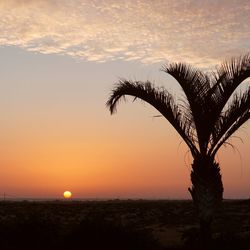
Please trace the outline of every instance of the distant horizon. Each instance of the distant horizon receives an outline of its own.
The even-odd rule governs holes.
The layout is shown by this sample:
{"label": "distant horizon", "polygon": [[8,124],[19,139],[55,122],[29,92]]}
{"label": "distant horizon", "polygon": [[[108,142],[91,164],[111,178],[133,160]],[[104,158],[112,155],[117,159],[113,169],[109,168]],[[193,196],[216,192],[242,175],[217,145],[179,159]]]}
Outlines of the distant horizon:
{"label": "distant horizon", "polygon": [[[183,198],[179,197],[75,197],[67,198],[67,199],[62,196],[54,197],[41,197],[25,196],[23,196],[18,197],[0,197],[0,201],[19,201],[26,200],[30,201],[34,200],[53,200],[78,201],[76,200],[83,201],[91,201],[91,200],[95,201],[100,200],[100,201],[113,200],[188,200],[192,201],[192,198],[184,197]],[[223,197],[223,200],[249,200],[250,198],[250,194],[249,197]]]}
{"label": "distant horizon", "polygon": [[[41,201],[63,201],[68,202],[73,201],[71,202],[77,201],[81,202],[88,201],[188,201],[193,202],[192,198],[182,198],[184,199],[178,198],[132,198],[72,198],[68,199],[62,198],[41,198],[29,197],[31,198],[5,199],[0,199],[0,202],[9,202],[7,201],[13,202],[32,201],[30,202]],[[237,200],[250,200],[250,196],[249,198],[228,198],[224,197],[223,199],[224,201]]]}

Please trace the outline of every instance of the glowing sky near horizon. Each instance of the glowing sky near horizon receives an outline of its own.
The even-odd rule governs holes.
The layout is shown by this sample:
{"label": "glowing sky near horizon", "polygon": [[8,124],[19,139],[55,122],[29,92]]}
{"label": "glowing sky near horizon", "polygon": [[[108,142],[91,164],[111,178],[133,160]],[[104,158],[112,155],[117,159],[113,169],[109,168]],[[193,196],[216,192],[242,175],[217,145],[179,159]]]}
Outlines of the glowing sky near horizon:
{"label": "glowing sky near horizon", "polygon": [[[186,155],[186,148],[178,136],[166,121],[160,118],[151,118],[158,113],[147,105],[139,102],[122,104],[118,107],[118,114],[111,117],[105,105],[110,90],[119,77],[134,79],[155,81],[155,85],[163,85],[178,93],[176,82],[158,69],[167,61],[183,61],[205,69],[212,69],[225,58],[250,52],[250,2],[246,0],[197,1],[183,0],[178,1],[170,0],[138,1],[99,0],[91,1],[77,0],[73,1],[19,0],[0,1],[0,66],[1,70],[0,95],[1,128],[0,133],[0,192],[18,196],[31,197],[60,197],[63,190],[72,190],[74,197],[167,198],[190,198],[186,188],[190,185],[189,175],[191,159]],[[240,155],[229,148],[222,149],[218,159],[221,163],[226,197],[250,197],[250,157],[248,153],[250,146],[249,134],[250,130],[248,122],[238,134],[244,141],[244,145],[236,138],[232,140],[240,151]]]}

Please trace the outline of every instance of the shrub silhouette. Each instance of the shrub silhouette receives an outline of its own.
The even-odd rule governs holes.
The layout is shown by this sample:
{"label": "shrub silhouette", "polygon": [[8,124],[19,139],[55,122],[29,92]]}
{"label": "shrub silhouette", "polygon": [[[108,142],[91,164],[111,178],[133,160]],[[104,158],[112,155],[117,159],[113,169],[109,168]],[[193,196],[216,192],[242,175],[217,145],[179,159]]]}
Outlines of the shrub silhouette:
{"label": "shrub silhouette", "polygon": [[92,219],[83,220],[77,227],[73,229],[71,233],[67,236],[66,241],[64,245],[65,249],[108,249],[113,250],[117,249],[122,250],[153,250],[162,249],[154,239],[153,240],[151,235],[145,231],[135,231],[133,228],[120,225],[116,223],[98,219]]}

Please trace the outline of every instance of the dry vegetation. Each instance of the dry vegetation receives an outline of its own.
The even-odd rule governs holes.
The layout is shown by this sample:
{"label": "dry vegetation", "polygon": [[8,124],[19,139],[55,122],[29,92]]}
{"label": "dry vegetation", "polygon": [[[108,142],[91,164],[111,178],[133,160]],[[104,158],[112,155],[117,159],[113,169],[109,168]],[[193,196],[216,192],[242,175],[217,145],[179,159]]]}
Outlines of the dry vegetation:
{"label": "dry vegetation", "polygon": [[[31,249],[77,249],[95,249],[144,250],[185,249],[195,249],[198,237],[198,221],[191,201],[150,201],[138,200],[139,201],[128,200],[124,201],[116,200],[110,201],[89,201],[81,202],[73,201],[65,202],[61,201],[45,202],[9,202],[11,201],[0,202],[0,250]],[[226,249],[249,250],[250,242],[250,200],[239,200],[237,201],[224,201],[222,207],[214,221],[213,228],[213,241],[214,249]]]}

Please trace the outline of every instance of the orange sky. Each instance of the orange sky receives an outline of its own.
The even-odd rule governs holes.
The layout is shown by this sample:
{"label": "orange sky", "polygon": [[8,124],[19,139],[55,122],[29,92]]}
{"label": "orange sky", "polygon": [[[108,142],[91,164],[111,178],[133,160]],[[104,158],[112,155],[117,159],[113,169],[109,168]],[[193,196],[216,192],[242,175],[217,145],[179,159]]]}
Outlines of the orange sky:
{"label": "orange sky", "polygon": [[[74,197],[85,198],[190,198],[187,188],[190,184],[190,168],[191,158],[187,153],[187,149],[171,126],[163,118],[152,118],[159,113],[151,107],[140,102],[121,104],[116,115],[111,117],[105,105],[112,86],[120,76],[131,79],[154,81],[157,86],[164,86],[178,95],[179,90],[174,81],[158,69],[167,61],[185,61],[201,67],[205,70],[212,68],[224,58],[249,51],[249,30],[244,24],[249,22],[249,1],[242,1],[240,13],[225,15],[237,7],[234,0],[224,3],[200,4],[198,0],[191,4],[186,1],[166,1],[161,7],[161,1],[135,1],[128,1],[125,7],[123,1],[102,1],[98,6],[96,2],[82,1],[28,1],[1,1],[0,6],[1,15],[0,20],[0,66],[1,70],[0,91],[0,110],[1,114],[0,131],[0,192],[15,197],[41,197],[60,198],[65,190],[70,190]],[[244,145],[236,137],[232,140],[241,154],[228,147],[221,150],[218,155],[222,170],[226,198],[250,198],[250,156],[248,152],[250,147],[250,127],[248,123],[238,134],[244,141]],[[126,22],[132,16],[137,16],[133,22]],[[220,18],[212,19],[219,12]],[[183,11],[178,7],[183,2]],[[34,12],[37,18],[34,22]]]}

